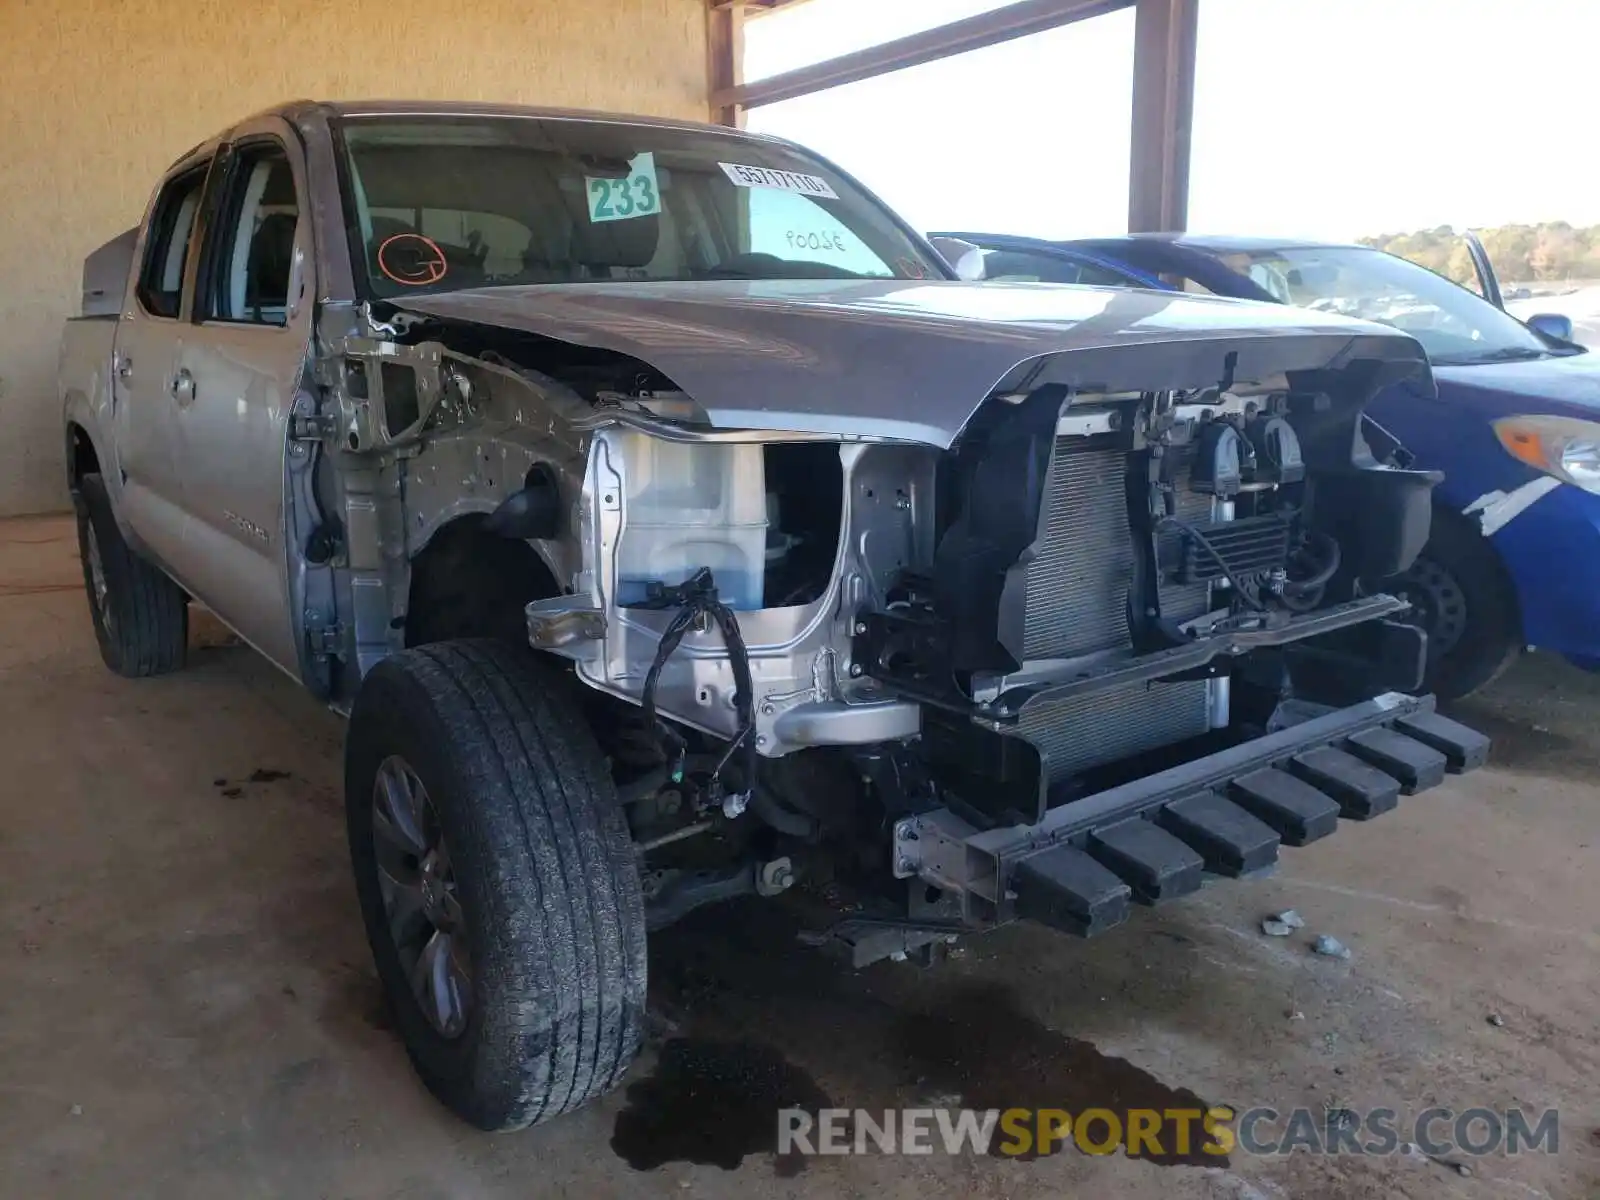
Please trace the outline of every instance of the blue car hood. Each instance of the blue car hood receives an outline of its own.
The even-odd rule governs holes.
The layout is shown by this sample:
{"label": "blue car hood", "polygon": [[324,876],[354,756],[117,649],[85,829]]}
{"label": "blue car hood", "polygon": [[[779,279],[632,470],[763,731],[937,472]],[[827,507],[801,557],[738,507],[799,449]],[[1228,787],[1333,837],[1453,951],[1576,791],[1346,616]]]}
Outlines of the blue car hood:
{"label": "blue car hood", "polygon": [[1600,355],[1589,353],[1520,362],[1434,367],[1441,394],[1475,401],[1486,410],[1490,405],[1504,410],[1493,415],[1511,415],[1515,413],[1547,413],[1589,418],[1600,412]]}

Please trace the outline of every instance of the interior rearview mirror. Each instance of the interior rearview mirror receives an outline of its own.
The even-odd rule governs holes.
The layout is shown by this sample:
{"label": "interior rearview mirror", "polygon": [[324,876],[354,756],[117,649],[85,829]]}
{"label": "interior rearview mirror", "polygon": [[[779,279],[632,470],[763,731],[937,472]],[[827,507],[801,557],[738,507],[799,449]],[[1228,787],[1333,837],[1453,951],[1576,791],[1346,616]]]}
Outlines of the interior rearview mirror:
{"label": "interior rearview mirror", "polygon": [[980,247],[963,239],[946,237],[932,237],[929,242],[951,266],[959,279],[970,281],[983,280],[986,275],[984,255]]}
{"label": "interior rearview mirror", "polygon": [[1540,313],[1527,318],[1525,323],[1536,332],[1558,340],[1569,342],[1573,339],[1573,325],[1570,318],[1562,314]]}

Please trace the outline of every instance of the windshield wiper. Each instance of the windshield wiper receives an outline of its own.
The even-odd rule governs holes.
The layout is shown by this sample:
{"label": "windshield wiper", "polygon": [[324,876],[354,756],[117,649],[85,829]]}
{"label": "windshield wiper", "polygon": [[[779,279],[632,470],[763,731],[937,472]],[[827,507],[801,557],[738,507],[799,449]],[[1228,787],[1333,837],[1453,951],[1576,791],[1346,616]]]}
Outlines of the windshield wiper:
{"label": "windshield wiper", "polygon": [[1534,360],[1545,357],[1547,352],[1533,347],[1515,346],[1506,346],[1480,355],[1466,356],[1440,357],[1435,360],[1439,365],[1474,365]]}

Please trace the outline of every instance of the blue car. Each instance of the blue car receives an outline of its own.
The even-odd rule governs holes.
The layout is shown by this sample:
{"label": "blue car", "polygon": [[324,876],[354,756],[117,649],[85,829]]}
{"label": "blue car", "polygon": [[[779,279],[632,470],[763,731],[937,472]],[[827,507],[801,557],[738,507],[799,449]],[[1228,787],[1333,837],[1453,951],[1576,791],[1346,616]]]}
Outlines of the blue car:
{"label": "blue car", "polygon": [[1471,244],[1486,299],[1404,259],[1362,246],[1251,238],[1147,234],[1062,242],[960,232],[936,235],[979,246],[986,278],[1178,290],[1296,305],[1384,322],[1414,335],[1430,355],[1437,382],[1436,398],[1404,385],[1381,393],[1368,414],[1400,441],[1419,467],[1441,469],[1430,542],[1413,568],[1393,586],[1409,598],[1429,637],[1428,687],[1446,698],[1467,695],[1493,680],[1527,645],[1554,651],[1587,669],[1600,668],[1600,361],[1571,340],[1571,323],[1562,316],[1539,316],[1522,323],[1499,308],[1500,291],[1480,245]]}

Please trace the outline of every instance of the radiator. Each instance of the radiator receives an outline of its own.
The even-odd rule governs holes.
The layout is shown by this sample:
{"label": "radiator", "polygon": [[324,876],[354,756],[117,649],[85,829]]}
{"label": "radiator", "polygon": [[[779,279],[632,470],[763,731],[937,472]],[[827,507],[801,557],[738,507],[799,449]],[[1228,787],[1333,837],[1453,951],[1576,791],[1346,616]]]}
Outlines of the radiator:
{"label": "radiator", "polygon": [[1054,704],[1041,704],[1024,710],[1017,731],[1044,752],[1048,777],[1054,781],[1099,765],[1141,754],[1208,731],[1207,680],[1171,683],[1135,683]]}
{"label": "radiator", "polygon": [[1024,632],[1024,658],[1030,659],[1067,657],[1129,645],[1125,602],[1133,568],[1125,489],[1126,455],[1119,449],[1083,449],[1083,438],[1058,439],[1045,499],[1046,512],[1043,535],[1028,569]]}
{"label": "radiator", "polygon": [[[1043,535],[1028,566],[1023,642],[1025,659],[1069,657],[1130,646],[1126,609],[1133,559],[1125,486],[1126,456],[1120,449],[1097,447],[1078,437],[1058,439],[1046,497]],[[1025,712],[1018,731],[1045,752],[1052,780],[1194,736],[1208,730],[1207,682],[1201,680],[1176,683],[1141,683],[1053,705],[1036,706]],[[1163,581],[1160,590],[1163,614],[1182,621],[1207,610],[1208,584],[1177,585]],[[1176,514],[1190,522],[1205,522],[1210,516],[1210,498],[1180,489]]]}

